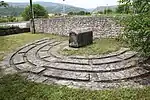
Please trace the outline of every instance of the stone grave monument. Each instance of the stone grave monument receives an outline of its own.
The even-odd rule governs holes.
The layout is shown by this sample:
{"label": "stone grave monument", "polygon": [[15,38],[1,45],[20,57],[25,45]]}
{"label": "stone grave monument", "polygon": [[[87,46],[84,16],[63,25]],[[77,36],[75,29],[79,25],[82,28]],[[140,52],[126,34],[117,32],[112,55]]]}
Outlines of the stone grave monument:
{"label": "stone grave monument", "polygon": [[77,48],[85,46],[93,43],[93,31],[89,28],[81,28],[77,29],[73,29],[69,34],[69,47],[72,47]]}

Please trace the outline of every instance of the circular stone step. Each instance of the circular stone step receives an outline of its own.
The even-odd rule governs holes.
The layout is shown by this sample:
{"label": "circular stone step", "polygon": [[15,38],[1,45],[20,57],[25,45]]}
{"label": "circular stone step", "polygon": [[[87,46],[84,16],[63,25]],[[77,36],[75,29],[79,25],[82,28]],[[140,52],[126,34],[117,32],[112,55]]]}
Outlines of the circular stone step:
{"label": "circular stone step", "polygon": [[139,84],[143,84],[147,83],[148,86],[148,81],[142,80],[145,79],[149,80],[150,78],[150,70],[144,67],[144,68],[139,66],[138,62],[140,58],[136,57],[137,53],[130,50],[126,48],[118,50],[120,51],[109,53],[111,54],[103,55],[91,55],[87,58],[82,56],[64,56],[58,53],[58,50],[62,48],[62,46],[66,46],[66,41],[62,42],[58,42],[57,40],[53,39],[42,39],[44,40],[39,40],[32,43],[28,44],[23,47],[22,47],[11,56],[9,62],[10,67],[14,68],[23,75],[25,74],[27,77],[27,79],[36,82],[40,82],[48,84],[50,83],[66,85],[70,87],[72,86],[75,87],[80,87],[96,89],[111,88],[123,86],[137,86],[139,81]]}
{"label": "circular stone step", "polygon": [[127,61],[116,63],[111,64],[95,65],[80,65],[76,64],[60,63],[48,63],[44,65],[44,67],[49,68],[57,69],[62,70],[72,71],[83,72],[93,72],[91,73],[98,72],[111,72],[109,71],[114,72],[122,70],[125,70],[136,66],[136,61],[132,60],[133,61]]}

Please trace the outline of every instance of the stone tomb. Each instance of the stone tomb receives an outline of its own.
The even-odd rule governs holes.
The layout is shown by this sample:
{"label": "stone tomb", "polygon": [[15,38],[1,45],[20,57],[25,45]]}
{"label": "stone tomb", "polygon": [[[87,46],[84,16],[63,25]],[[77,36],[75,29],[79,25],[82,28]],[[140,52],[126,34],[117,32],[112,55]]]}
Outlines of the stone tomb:
{"label": "stone tomb", "polygon": [[69,34],[69,46],[72,47],[77,48],[85,46],[93,43],[93,31],[91,29],[87,28],[79,28],[81,29],[76,29],[72,30]]}

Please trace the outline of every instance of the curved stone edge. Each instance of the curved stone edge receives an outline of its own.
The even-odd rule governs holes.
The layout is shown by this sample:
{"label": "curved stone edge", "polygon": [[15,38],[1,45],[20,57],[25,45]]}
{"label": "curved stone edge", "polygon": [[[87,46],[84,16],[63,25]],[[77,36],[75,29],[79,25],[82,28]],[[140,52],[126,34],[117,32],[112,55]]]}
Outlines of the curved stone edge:
{"label": "curved stone edge", "polygon": [[[17,48],[15,53],[14,51],[13,51],[8,54],[4,57],[3,61],[0,62],[0,65],[3,66],[5,65],[10,66],[9,61],[14,54],[15,54],[22,49],[28,46],[33,44],[34,42],[33,43],[29,43],[23,46]],[[38,39],[38,41],[39,41],[39,40]],[[36,41],[35,40],[35,42],[36,42]]]}
{"label": "curved stone edge", "polygon": [[[104,72],[113,71],[111,72],[118,71],[128,69],[133,67],[135,65],[132,64],[130,65],[125,66],[125,68],[121,67],[123,68],[111,69],[101,70],[97,69],[99,70],[95,70],[87,68],[87,71],[86,69],[82,67],[83,68],[79,67],[81,68],[74,67],[76,68],[70,68],[72,67],[68,68],[70,67],[66,68],[62,68],[64,67],[59,68],[56,66],[55,65],[56,68],[55,69],[69,70],[76,71],[80,71],[84,72],[82,71],[89,72]],[[59,62],[59,60],[54,63],[58,63],[62,64],[60,63],[67,64],[77,64],[82,66],[87,65],[91,66],[91,67],[93,66],[89,64],[89,61],[85,61],[82,63],[77,62],[79,61],[75,62],[68,62],[68,60],[64,59],[65,60],[64,63],[61,59]],[[43,60],[44,61],[49,62],[51,61],[45,60],[42,58],[40,58],[38,55],[38,59],[39,58]],[[49,66],[46,67],[54,68],[55,67]],[[95,65],[103,65],[101,64],[92,64]],[[112,63],[116,63],[118,62],[114,62]],[[51,46],[50,50],[52,48]],[[127,60],[129,59],[124,59]],[[77,60],[79,60],[78,58]],[[132,56],[131,57],[132,59]],[[120,63],[120,60],[119,61]],[[85,62],[87,63],[84,63]]]}
{"label": "curved stone edge", "polygon": [[[125,53],[125,57],[121,57],[120,56],[113,57],[100,59],[81,59],[83,60],[79,59],[74,59],[66,58],[62,58],[57,61],[57,63],[75,64],[82,65],[99,65],[108,64],[121,62],[132,58],[136,56],[136,53],[133,52],[132,56],[130,53],[130,55],[126,55]],[[120,55],[122,56],[124,54]]]}
{"label": "curved stone edge", "polygon": [[[73,64],[86,65],[90,65],[89,61],[90,63],[91,61],[89,60],[93,60],[94,59],[89,58],[91,59],[87,58],[86,59],[82,58],[84,59],[73,59],[67,56],[64,56],[60,54],[57,52],[61,47],[62,46],[66,44],[67,42],[66,41],[62,43],[51,48],[50,49],[48,52],[49,54],[50,55],[59,59],[57,62],[58,63],[68,63]],[[118,57],[117,60],[111,62],[110,60],[110,62],[102,63],[95,63],[95,65],[105,64],[109,63],[113,63],[120,62],[124,60],[130,59],[131,58],[123,59],[122,59]],[[124,53],[128,51],[126,50],[125,50],[121,52],[119,50],[118,52],[120,52],[117,56],[119,56]],[[110,57],[110,56],[106,57],[105,55],[105,57],[98,59],[100,60],[101,59],[105,59],[109,57]],[[82,64],[81,62],[80,64],[80,60],[83,60]],[[116,55],[112,55],[111,57],[114,57]],[[77,60],[79,61],[77,62],[76,60]]]}
{"label": "curved stone edge", "polygon": [[40,76],[35,75],[37,74],[33,74],[33,76],[34,77],[30,77],[30,75],[32,75],[31,73],[24,73],[20,75],[26,76],[26,79],[30,81],[32,81],[38,83],[46,84],[51,85],[61,85],[66,86],[70,88],[84,89],[97,90],[111,89],[118,88],[131,88],[129,87],[135,88],[139,88],[143,87],[147,85],[150,85],[150,81],[148,82],[147,82],[150,78],[150,74],[148,77],[144,76],[140,77],[137,77],[131,80],[131,79],[126,80],[122,80],[115,82],[117,81],[107,82],[83,82],[79,81],[65,80],[58,79],[46,77]]}
{"label": "curved stone edge", "polygon": [[[30,65],[32,65],[32,66],[40,66],[32,62],[36,59],[39,60],[40,62],[44,62],[39,59],[38,59],[37,53],[39,49],[42,47],[47,45],[50,45],[52,42],[51,41],[48,41],[44,45],[43,44],[38,45],[38,46],[41,46],[40,48],[38,47],[38,49],[34,53],[33,55],[35,56],[35,59],[32,60],[28,58],[28,56],[27,56],[29,52],[31,51],[32,49],[35,49],[37,46],[35,46],[35,47],[31,48],[28,50],[27,53],[25,53],[25,57],[24,58],[25,61],[27,61]],[[41,45],[43,45],[43,46],[41,46]],[[46,62],[45,63],[46,63]]]}
{"label": "curved stone edge", "polygon": [[111,57],[118,56],[130,50],[128,49],[130,48],[121,48],[120,50],[113,52],[112,52],[108,54],[94,55],[89,55],[88,57],[82,56],[69,56],[69,58],[74,59],[102,59]]}
{"label": "curved stone edge", "polygon": [[[118,51],[117,51],[113,53],[107,54],[107,55],[96,58],[91,57],[83,58],[82,57],[79,59],[80,58],[75,59],[77,58],[73,58],[73,59],[68,56],[64,56],[58,53],[58,51],[60,48],[62,46],[66,44],[66,42],[63,43],[59,45],[57,45],[50,49],[49,53],[51,54],[49,55],[53,55],[52,56],[57,58],[61,60],[58,61],[58,63],[63,63],[78,64],[85,65],[89,65],[89,63],[87,62],[91,62],[90,61],[86,62],[86,63],[84,63],[80,64],[82,63],[77,63],[73,61],[67,61],[70,59],[71,60],[78,60],[76,59],[82,60],[93,60],[100,59],[98,60],[103,59],[116,57],[117,59],[117,60],[110,62],[112,61],[105,63],[95,63],[95,65],[97,65],[111,63],[121,62],[121,61],[129,59],[133,57],[137,54],[137,52],[133,52],[134,55],[128,58],[121,58],[120,55],[121,57],[124,53],[129,52],[131,52],[127,49],[129,48],[123,48]],[[63,61],[65,60],[63,59],[68,59],[68,60]]]}
{"label": "curved stone edge", "polygon": [[[50,39],[48,38],[42,38],[44,39],[36,40],[34,42],[26,44],[25,46],[19,47],[19,49],[14,53],[12,53],[7,61],[9,66],[15,70],[17,70],[15,71],[20,73],[25,72],[30,72],[27,70],[22,70],[17,67],[16,66],[16,65],[13,61],[14,58],[16,54],[21,54],[19,53],[23,54],[23,58],[25,62],[26,61],[25,58],[26,55],[25,55],[27,51],[28,52],[29,51],[33,48],[43,43],[45,43]],[[26,52],[19,52],[29,46],[33,45],[33,47],[29,48],[28,47],[28,51],[27,49]],[[34,64],[30,63],[32,66],[34,66],[32,65]],[[36,67],[36,66],[35,64],[34,67]],[[40,44],[40,42],[41,42],[41,43]]]}
{"label": "curved stone edge", "polygon": [[[7,70],[11,69],[15,71],[13,72],[12,73],[16,73],[18,69],[15,68],[11,66],[10,61],[14,55],[20,51],[22,49],[30,45],[34,45],[32,44],[42,41],[50,39],[48,38],[42,38],[44,39],[36,40],[23,46],[18,47],[16,50],[16,52],[12,51],[4,57],[3,61],[0,62],[0,67],[1,65],[2,70],[6,70],[9,69]],[[9,72],[11,73],[11,71]]]}
{"label": "curved stone edge", "polygon": [[100,59],[107,58],[111,57],[118,56],[130,50],[129,48],[121,48],[120,50],[113,52],[112,52],[108,54],[106,54],[102,55],[104,54],[100,55],[96,56],[98,55],[89,55],[88,57],[82,56],[65,56],[58,53],[57,51],[60,50],[61,46],[67,45],[67,41],[64,41],[66,42],[53,46],[55,47],[51,48],[52,50],[50,51],[55,51],[53,49],[57,50],[53,53],[50,54],[56,57],[61,59],[65,58],[76,59]]}
{"label": "curved stone edge", "polygon": [[[56,69],[69,71],[84,72],[89,72],[93,73],[98,72],[115,72],[128,69],[135,67],[137,65],[133,62],[128,62],[130,63],[126,65],[122,65],[122,67],[116,68],[111,68],[113,67],[109,68],[102,68],[100,67],[105,67],[100,65],[99,65],[96,69],[94,64],[93,66],[87,65],[81,65],[75,66],[71,64],[68,66],[68,64],[61,64],[60,62],[60,65],[63,65],[61,67],[56,65],[55,67],[53,64],[54,63],[48,64],[42,67],[49,68],[51,68]],[[70,67],[71,65],[75,67]],[[109,66],[107,65],[106,65],[104,66]],[[58,62],[57,64],[59,64]]]}
{"label": "curved stone edge", "polygon": [[[94,72],[99,72],[97,71],[104,72],[113,71],[117,71],[122,70],[122,68],[121,69],[117,69],[111,70],[113,69],[107,70],[99,70],[95,71],[91,70],[86,70],[82,69],[84,70],[80,69],[82,70],[73,70],[75,71],[81,71]],[[123,69],[127,69],[133,67],[131,66],[126,66],[128,67],[124,68]],[[32,65],[36,66],[38,65],[36,65],[31,62],[29,63]],[[66,69],[68,70],[72,70],[74,69]],[[32,49],[31,47],[28,51],[31,49]],[[64,68],[63,70],[65,70]],[[47,44],[46,43],[46,45],[47,45]],[[44,44],[44,46],[45,46],[45,45]]]}
{"label": "curved stone edge", "polygon": [[[116,80],[106,80],[104,81],[105,83],[106,81],[116,81]],[[124,80],[124,79],[117,79],[117,80]],[[58,79],[62,79],[62,78],[58,78]],[[69,79],[69,80],[72,80],[72,79]],[[76,79],[73,79],[73,80],[76,80]],[[65,78],[63,78],[65,80]],[[102,82],[103,80],[101,81]],[[54,77],[55,78],[55,77]],[[57,78],[57,77],[56,78]],[[68,79],[67,79],[68,80]],[[78,80],[78,79],[77,79]]]}
{"label": "curved stone edge", "polygon": [[[40,56],[39,53],[42,48],[46,46],[48,46],[46,45],[45,45],[38,49],[38,51],[36,53],[36,57],[41,60],[47,62],[52,62],[45,59],[46,58],[53,56],[47,52],[49,51],[49,50],[55,46],[61,44],[61,42],[56,41],[50,44],[47,44],[50,45],[49,49],[46,51],[45,51],[47,55],[48,56],[42,57]],[[54,44],[53,45],[53,43],[54,43]]]}

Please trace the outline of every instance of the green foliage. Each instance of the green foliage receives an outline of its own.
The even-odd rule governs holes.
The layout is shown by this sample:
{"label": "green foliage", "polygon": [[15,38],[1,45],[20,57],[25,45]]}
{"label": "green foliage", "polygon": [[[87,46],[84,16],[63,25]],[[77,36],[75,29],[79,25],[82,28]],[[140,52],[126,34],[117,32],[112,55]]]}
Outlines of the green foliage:
{"label": "green foliage", "polygon": [[149,0],[121,0],[117,1],[119,2],[118,8],[116,10],[117,13],[127,13],[125,14],[132,13],[137,13],[150,12],[150,5]]}
{"label": "green foliage", "polygon": [[69,12],[68,15],[74,15],[74,13],[73,12]]}
{"label": "green foliage", "polygon": [[125,4],[121,4],[123,5],[118,5],[118,7],[116,9],[116,13],[121,13],[128,14],[132,12],[130,8],[130,7]]}
{"label": "green foliage", "polygon": [[103,11],[98,11],[97,14],[103,14]]}
{"label": "green foliage", "polygon": [[[34,18],[48,18],[48,13],[44,7],[38,4],[33,4],[33,6]],[[21,14],[24,20],[26,20],[26,21],[31,19],[31,17],[30,6],[27,6],[24,10],[22,14]]]}
{"label": "green foliage", "polygon": [[108,14],[113,13],[113,10],[111,9],[105,9],[104,12],[104,14]]}
{"label": "green foliage", "polygon": [[17,18],[18,17],[9,16],[7,17],[0,17],[0,23],[9,22],[15,22],[22,21]]}
{"label": "green foliage", "polygon": [[69,12],[68,15],[91,15],[91,13],[90,12],[80,11],[78,12]]}
{"label": "green foliage", "polygon": [[131,48],[136,50],[141,54],[145,56],[150,56],[150,17],[149,19],[150,15],[150,2],[149,4],[148,0],[135,0],[131,2],[131,0],[119,0],[122,2],[120,3],[124,3],[127,4],[125,3],[131,4],[130,7],[131,5],[133,10],[134,8],[134,12],[138,13],[137,15],[133,15],[129,17],[125,20],[124,19],[125,32],[123,36],[123,39],[129,44]]}
{"label": "green foliage", "polygon": [[[19,16],[24,10],[26,6],[26,3],[20,3],[22,4],[18,3],[10,3],[10,5],[9,6],[5,8],[6,7],[0,7],[0,16]],[[61,4],[57,4],[56,2],[56,6],[52,6],[54,5],[49,2],[44,2],[46,3],[39,2],[38,4],[42,5],[43,6],[47,6],[45,8],[48,12],[49,13],[62,13],[63,6]],[[66,13],[73,12],[86,11],[86,9],[75,7],[67,5],[65,7],[65,11]],[[12,5],[14,6],[11,6]]]}
{"label": "green foliage", "polygon": [[118,5],[118,7],[116,9],[116,13],[124,13],[124,6],[120,5]]}
{"label": "green foliage", "polygon": [[149,12],[150,14],[150,1],[148,0],[136,0],[132,3],[133,9],[135,12],[136,13],[145,13]]}
{"label": "green foliage", "polygon": [[0,7],[8,7],[8,4],[3,1],[0,1]]}
{"label": "green foliage", "polygon": [[119,13],[125,13],[126,14],[131,13],[131,7],[132,9],[131,5],[132,6],[131,0],[119,0],[119,2],[118,0],[119,4],[117,8],[116,7],[116,12]]}
{"label": "green foliage", "polygon": [[125,32],[124,37],[123,37],[126,42],[130,45],[130,47],[136,50],[142,54],[142,55],[146,56],[150,56],[150,17],[149,19],[150,14],[147,13],[145,14],[134,15],[129,18],[128,19],[125,23]]}
{"label": "green foliage", "polygon": [[83,11],[81,11],[76,14],[78,15],[85,15],[85,12]]}

